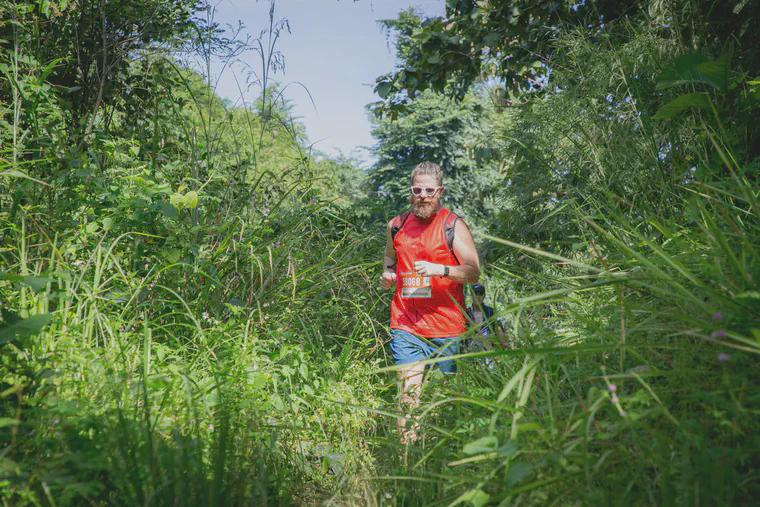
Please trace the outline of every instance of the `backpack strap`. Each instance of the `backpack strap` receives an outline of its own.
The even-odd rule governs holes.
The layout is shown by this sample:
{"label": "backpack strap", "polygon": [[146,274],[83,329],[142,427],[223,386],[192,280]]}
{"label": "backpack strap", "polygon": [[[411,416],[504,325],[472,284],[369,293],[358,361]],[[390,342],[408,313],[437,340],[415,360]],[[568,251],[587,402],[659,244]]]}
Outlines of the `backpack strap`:
{"label": "backpack strap", "polygon": [[392,240],[395,239],[396,234],[398,233],[403,226],[407,220],[411,212],[408,211],[403,214],[395,217],[392,222],[391,228],[391,232]]}
{"label": "backpack strap", "polygon": [[453,245],[454,240],[456,223],[460,218],[456,213],[450,212],[445,221],[443,227],[444,238],[448,247],[450,251],[454,254]]}
{"label": "backpack strap", "polygon": [[[443,228],[444,238],[449,249],[454,254],[453,245],[456,223],[460,218],[456,213],[450,212],[443,224]],[[391,234],[392,240],[395,239],[396,234],[399,232],[409,217],[412,212],[408,211],[403,214],[395,217],[392,222],[391,227]]]}

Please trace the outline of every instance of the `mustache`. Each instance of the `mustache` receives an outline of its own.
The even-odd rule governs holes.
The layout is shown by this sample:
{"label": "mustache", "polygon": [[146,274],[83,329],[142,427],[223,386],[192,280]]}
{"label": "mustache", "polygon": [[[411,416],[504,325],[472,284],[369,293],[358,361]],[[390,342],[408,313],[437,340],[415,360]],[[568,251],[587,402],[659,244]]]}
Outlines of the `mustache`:
{"label": "mustache", "polygon": [[411,211],[417,218],[424,219],[430,218],[432,216],[440,209],[440,199],[434,199],[427,202],[421,201],[411,201]]}

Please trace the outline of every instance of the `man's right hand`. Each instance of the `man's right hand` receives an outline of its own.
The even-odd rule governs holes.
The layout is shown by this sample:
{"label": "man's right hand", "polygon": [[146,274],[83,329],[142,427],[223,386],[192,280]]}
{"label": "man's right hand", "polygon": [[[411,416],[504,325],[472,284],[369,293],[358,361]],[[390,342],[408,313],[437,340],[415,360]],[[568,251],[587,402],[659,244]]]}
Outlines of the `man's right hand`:
{"label": "man's right hand", "polygon": [[381,289],[386,290],[390,288],[396,280],[396,275],[395,271],[383,271],[381,278]]}

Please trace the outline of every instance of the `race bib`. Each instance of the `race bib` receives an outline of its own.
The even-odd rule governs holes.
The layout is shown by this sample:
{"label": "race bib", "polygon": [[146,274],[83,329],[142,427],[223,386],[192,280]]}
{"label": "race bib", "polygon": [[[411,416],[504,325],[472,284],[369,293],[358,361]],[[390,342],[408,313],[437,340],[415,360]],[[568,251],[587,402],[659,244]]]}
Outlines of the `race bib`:
{"label": "race bib", "polygon": [[401,294],[402,298],[432,298],[431,280],[430,277],[419,275],[413,272],[401,272],[401,285],[402,283]]}

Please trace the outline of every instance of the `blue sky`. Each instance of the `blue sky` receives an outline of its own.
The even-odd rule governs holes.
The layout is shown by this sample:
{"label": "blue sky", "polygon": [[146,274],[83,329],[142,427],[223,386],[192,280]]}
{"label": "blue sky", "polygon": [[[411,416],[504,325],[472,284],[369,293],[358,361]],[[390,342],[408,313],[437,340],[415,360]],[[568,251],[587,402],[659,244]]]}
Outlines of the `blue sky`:
{"label": "blue sky", "polygon": [[[316,111],[307,93],[300,86],[290,85],[285,95],[293,104],[293,113],[305,124],[310,141],[315,143],[315,148],[330,155],[336,155],[341,152],[367,160],[367,153],[357,148],[373,144],[365,109],[366,104],[378,100],[371,87],[377,76],[392,71],[394,66],[394,51],[377,21],[395,17],[400,10],[413,6],[429,16],[443,15],[444,0],[283,0],[277,0],[275,18],[288,18],[292,33],[284,32],[277,46],[285,58],[285,72],[276,74],[275,79],[283,83],[299,82],[307,87],[316,105]],[[264,0],[222,0],[217,6],[216,19],[221,25],[234,24],[241,20],[250,36],[256,36],[268,26],[269,1]],[[227,71],[221,77],[217,90],[221,96],[236,102],[240,95],[234,77]],[[241,58],[257,69],[260,65],[257,55],[251,52]],[[258,90],[251,90],[245,99],[250,100],[258,96]],[[244,81],[243,73],[237,70],[238,79]]]}

